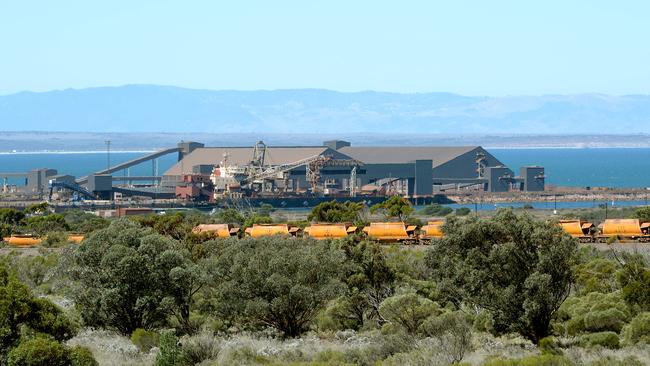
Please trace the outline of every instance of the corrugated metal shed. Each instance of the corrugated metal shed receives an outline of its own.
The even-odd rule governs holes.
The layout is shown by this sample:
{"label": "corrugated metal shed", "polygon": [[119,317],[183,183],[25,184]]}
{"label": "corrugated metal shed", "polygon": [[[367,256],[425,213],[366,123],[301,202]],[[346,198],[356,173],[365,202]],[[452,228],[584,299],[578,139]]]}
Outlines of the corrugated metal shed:
{"label": "corrugated metal shed", "polygon": [[[185,157],[182,161],[175,164],[164,175],[179,175],[192,172],[192,167],[198,165],[215,165],[224,160],[224,154],[228,154],[228,165],[243,165],[247,164],[252,160],[253,154],[253,147],[211,147],[209,148],[198,148]],[[341,154],[337,154],[337,152],[326,147],[267,147],[265,157],[266,164],[273,165],[291,163],[296,161],[325,153],[336,155],[337,158],[342,158]]]}
{"label": "corrugated metal shed", "polygon": [[338,151],[355,159],[363,162],[366,164],[398,164],[411,163],[416,160],[432,160],[434,168],[456,158],[475,149],[480,148],[477,146],[426,147],[352,147],[341,147]]}

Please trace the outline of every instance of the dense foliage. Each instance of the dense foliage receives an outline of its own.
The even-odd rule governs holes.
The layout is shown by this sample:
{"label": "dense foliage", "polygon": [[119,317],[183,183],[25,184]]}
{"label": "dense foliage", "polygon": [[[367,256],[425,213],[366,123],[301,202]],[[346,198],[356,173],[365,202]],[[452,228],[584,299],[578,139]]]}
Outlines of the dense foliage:
{"label": "dense foliage", "polygon": [[217,262],[218,276],[223,283],[219,286],[219,294],[229,305],[225,315],[231,317],[241,317],[247,326],[275,328],[286,337],[295,337],[307,330],[310,323],[327,302],[341,293],[343,287],[340,277],[344,257],[341,252],[330,250],[327,243],[318,243],[308,240],[287,240],[279,238],[232,240],[227,243],[223,253]]}
{"label": "dense foliage", "polygon": [[564,233],[555,224],[536,221],[528,216],[518,216],[509,210],[502,210],[489,220],[470,219],[465,221],[450,218],[445,227],[448,235],[432,246],[427,259],[431,272],[431,278],[440,285],[446,299],[456,304],[469,303],[489,310],[493,317],[495,331],[501,333],[515,331],[536,342],[550,334],[550,324],[554,314],[569,294],[573,278],[572,268],[577,261],[577,246],[574,240]]}
{"label": "dense foliage", "polygon": [[404,220],[412,214],[414,210],[407,198],[395,195],[380,203],[371,206],[370,211],[371,213],[380,212],[387,218],[396,218],[401,221]]}
{"label": "dense foliage", "polygon": [[[272,220],[269,207],[243,211],[229,209],[206,215],[191,211],[135,218],[106,220],[74,209],[60,215],[36,208],[29,214],[13,210],[0,210],[0,225],[24,233],[26,228],[53,223],[45,245],[34,255],[11,254],[0,258],[0,319],[3,364],[95,365],[95,361],[87,349],[62,344],[77,332],[76,322],[83,326],[118,331],[149,361],[129,364],[189,365],[196,364],[259,364],[418,365],[458,363],[469,360],[478,365],[487,344],[519,342],[517,359],[487,357],[486,364],[591,364],[576,361],[576,352],[639,350],[650,341],[650,270],[647,255],[577,248],[577,242],[564,234],[555,224],[503,209],[487,219],[461,213],[447,217],[444,238],[427,247],[380,245],[357,236],[329,241],[277,237],[216,239],[212,236],[193,234],[191,228],[200,223],[233,223],[241,227]],[[325,203],[312,212],[313,221],[349,221],[353,214],[358,220],[362,205]],[[413,220],[409,204],[393,197],[376,209],[395,219]],[[81,246],[57,245],[69,234],[55,225],[66,225],[67,230],[88,233]],[[635,358],[607,357],[600,364],[640,364]],[[65,311],[44,298],[49,297],[69,304]],[[340,345],[323,350],[311,343]],[[573,346],[585,350],[568,353]],[[535,348],[520,335],[538,344]]]}
{"label": "dense foliage", "polygon": [[88,237],[74,255],[73,278],[80,284],[73,294],[86,324],[114,328],[125,334],[129,334],[138,328],[149,329],[167,324],[167,316],[173,315],[186,329],[190,329],[189,314],[193,295],[203,286],[205,276],[202,268],[191,261],[190,254],[180,243],[169,237],[158,234],[127,219],[112,221],[108,228],[96,231]]}
{"label": "dense foliage", "polygon": [[308,221],[317,222],[337,223],[342,222],[356,222],[360,220],[360,216],[364,208],[363,203],[358,203],[347,201],[344,204],[337,201],[331,201],[329,202],[323,202],[314,207],[311,211],[308,217]]}

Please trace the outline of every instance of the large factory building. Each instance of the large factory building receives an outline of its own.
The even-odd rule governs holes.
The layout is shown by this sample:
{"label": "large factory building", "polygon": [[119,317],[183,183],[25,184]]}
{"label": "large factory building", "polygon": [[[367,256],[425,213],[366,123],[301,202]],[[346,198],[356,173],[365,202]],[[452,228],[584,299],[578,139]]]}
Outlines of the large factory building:
{"label": "large factory building", "polygon": [[183,152],[179,157],[179,161],[164,173],[162,184],[166,186],[179,185],[190,175],[209,175],[221,171],[221,175],[242,173],[251,167],[258,166],[258,175],[250,173],[240,182],[250,184],[255,179],[259,184],[255,190],[260,192],[296,194],[308,191],[331,195],[354,194],[374,191],[383,194],[398,193],[413,197],[429,196],[444,190],[464,188],[500,192],[512,190],[544,191],[544,172],[542,167],[523,167],[518,176],[481,146],[428,147],[356,147],[343,140],[325,141],[323,146],[267,146],[260,142],[252,147],[206,147],[197,143],[183,143],[178,146]]}

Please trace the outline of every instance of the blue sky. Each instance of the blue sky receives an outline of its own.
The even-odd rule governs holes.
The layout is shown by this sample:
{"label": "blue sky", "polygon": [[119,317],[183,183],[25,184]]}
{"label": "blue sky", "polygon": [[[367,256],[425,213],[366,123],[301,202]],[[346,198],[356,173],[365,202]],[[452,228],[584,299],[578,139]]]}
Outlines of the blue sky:
{"label": "blue sky", "polygon": [[549,0],[543,1],[468,0],[430,1],[282,1],[166,1],[162,0],[56,1],[0,0],[0,95],[27,90],[34,91],[141,83],[172,85],[196,88],[249,90],[254,89],[322,88],[344,91],[374,90],[404,92],[443,91],[471,95],[568,94],[577,93],[650,94],[650,1]]}

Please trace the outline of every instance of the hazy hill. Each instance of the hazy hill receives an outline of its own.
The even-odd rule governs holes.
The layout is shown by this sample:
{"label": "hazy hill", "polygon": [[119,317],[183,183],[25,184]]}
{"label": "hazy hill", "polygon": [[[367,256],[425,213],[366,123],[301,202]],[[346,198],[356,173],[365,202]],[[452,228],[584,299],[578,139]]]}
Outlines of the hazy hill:
{"label": "hazy hill", "polygon": [[650,95],[611,96],[591,94],[560,96],[470,97],[446,93],[426,93],[408,94],[377,92],[347,93],[313,89],[261,91],[221,91],[199,90],[162,86],[130,85],[119,87],[107,87],[76,90],[72,89],[39,93],[25,92],[0,97],[0,131],[30,131],[147,132],[153,131],[226,133],[241,132],[264,133],[324,133],[335,134],[361,132],[383,133],[472,134],[480,133],[567,134],[650,133]]}

